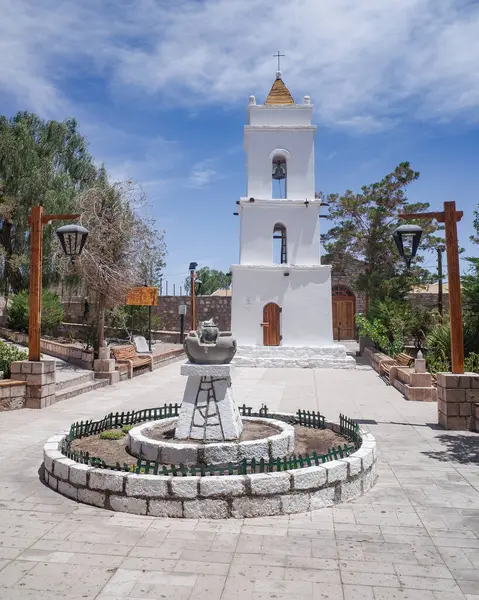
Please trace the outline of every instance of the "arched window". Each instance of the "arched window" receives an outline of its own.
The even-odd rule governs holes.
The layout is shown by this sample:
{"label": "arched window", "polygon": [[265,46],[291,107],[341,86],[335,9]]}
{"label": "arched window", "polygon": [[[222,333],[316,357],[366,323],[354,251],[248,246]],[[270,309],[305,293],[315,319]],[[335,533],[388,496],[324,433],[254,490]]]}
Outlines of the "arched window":
{"label": "arched window", "polygon": [[332,296],[335,297],[340,297],[344,298],[349,297],[354,297],[354,293],[346,286],[341,284],[337,284],[332,286]]}
{"label": "arched window", "polygon": [[283,224],[279,223],[275,223],[273,231],[273,264],[287,264],[287,249],[286,228]]}
{"label": "arched window", "polygon": [[272,157],[272,199],[285,199],[287,196],[287,164],[286,157],[282,155],[277,154]]}

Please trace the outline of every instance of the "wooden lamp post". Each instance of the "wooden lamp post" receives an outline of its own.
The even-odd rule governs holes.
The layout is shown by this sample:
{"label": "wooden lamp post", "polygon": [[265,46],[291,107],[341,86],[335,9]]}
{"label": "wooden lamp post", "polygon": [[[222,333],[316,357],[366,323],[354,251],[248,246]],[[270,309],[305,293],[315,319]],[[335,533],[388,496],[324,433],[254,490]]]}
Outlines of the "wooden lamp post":
{"label": "wooden lamp post", "polygon": [[[40,361],[40,339],[41,317],[42,280],[42,264],[43,226],[53,221],[77,220],[80,216],[79,214],[53,215],[44,215],[44,206],[33,206],[29,221],[31,234],[30,239],[30,279],[29,302],[29,361]],[[86,242],[88,231],[84,228],[77,225],[67,225],[56,231],[66,255],[71,257],[72,261],[80,254]]]}
{"label": "wooden lamp post", "polygon": [[402,214],[398,216],[403,220],[426,219],[434,220],[445,224],[447,264],[448,276],[450,322],[451,338],[452,374],[464,374],[464,348],[462,314],[461,295],[458,240],[457,231],[457,222],[461,220],[464,212],[456,210],[456,205],[454,201],[444,202],[444,212],[419,213],[415,214]]}

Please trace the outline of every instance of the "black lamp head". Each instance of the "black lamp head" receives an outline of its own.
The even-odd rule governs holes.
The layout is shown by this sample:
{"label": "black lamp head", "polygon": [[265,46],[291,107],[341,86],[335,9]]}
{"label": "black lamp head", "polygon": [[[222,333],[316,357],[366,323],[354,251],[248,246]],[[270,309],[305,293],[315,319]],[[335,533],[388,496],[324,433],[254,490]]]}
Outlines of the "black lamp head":
{"label": "black lamp head", "polygon": [[87,239],[89,233],[87,229],[79,225],[74,224],[71,224],[60,227],[56,232],[65,255],[70,257],[73,264],[75,257],[80,255],[86,243]]}
{"label": "black lamp head", "polygon": [[400,256],[405,259],[406,263],[409,269],[412,260],[416,255],[422,235],[423,231],[419,225],[409,224],[405,224],[398,227],[393,234],[393,238],[396,244]]}

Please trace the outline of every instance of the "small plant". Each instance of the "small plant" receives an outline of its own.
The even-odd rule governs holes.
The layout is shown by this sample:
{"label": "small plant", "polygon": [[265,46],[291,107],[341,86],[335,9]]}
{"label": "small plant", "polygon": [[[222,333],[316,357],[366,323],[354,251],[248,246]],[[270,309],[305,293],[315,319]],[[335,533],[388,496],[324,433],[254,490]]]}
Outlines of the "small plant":
{"label": "small plant", "polygon": [[122,431],[126,434],[135,426],[133,425],[122,425]]}
{"label": "small plant", "polygon": [[3,371],[5,379],[9,379],[11,375],[11,362],[26,360],[28,357],[28,353],[20,349],[15,346],[2,341],[0,341],[0,371]]}
{"label": "small plant", "polygon": [[465,359],[465,371],[468,372],[479,373],[479,354],[474,352],[471,352]]}
{"label": "small plant", "polygon": [[115,430],[117,429],[113,430],[107,430],[100,433],[99,438],[103,440],[118,440],[124,437],[126,433],[121,430]]}
{"label": "small plant", "polygon": [[[41,328],[43,333],[53,333],[64,317],[64,313],[62,305],[58,296],[50,291],[43,291],[42,296]],[[29,318],[29,296],[27,290],[24,290],[14,295],[8,308],[8,326],[16,331],[28,332]]]}

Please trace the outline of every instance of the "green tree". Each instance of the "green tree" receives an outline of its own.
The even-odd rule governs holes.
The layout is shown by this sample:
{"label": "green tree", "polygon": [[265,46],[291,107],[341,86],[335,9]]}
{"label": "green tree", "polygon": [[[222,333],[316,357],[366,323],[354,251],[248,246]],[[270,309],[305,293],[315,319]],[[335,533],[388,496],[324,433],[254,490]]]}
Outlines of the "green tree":
{"label": "green tree", "polygon": [[[205,295],[210,295],[220,289],[229,289],[231,282],[231,276],[227,273],[215,269],[211,269],[208,267],[202,267],[197,272],[197,278],[201,281],[200,294]],[[187,295],[190,291],[190,277],[186,277],[184,285]]]}
{"label": "green tree", "polygon": [[[32,113],[20,112],[11,119],[0,115],[0,273],[6,293],[9,285],[15,293],[28,287],[29,255],[28,216],[33,205],[43,204],[47,213],[68,213],[73,208],[75,195],[98,179],[99,173],[87,151],[85,139],[78,133],[76,120],[72,119],[62,122],[42,120]],[[50,259],[53,253],[52,240],[56,226],[49,225],[45,227],[44,241],[43,281],[46,286],[57,277]]]}
{"label": "green tree", "polygon": [[[419,266],[422,257],[417,257],[413,268],[408,272],[396,249],[392,236],[393,231],[400,223],[398,215],[404,212],[422,212],[430,208],[428,203],[409,203],[406,194],[407,186],[419,178],[419,173],[411,169],[409,162],[403,162],[379,182],[362,187],[360,194],[347,190],[344,195],[330,194],[326,199],[330,206],[329,213],[333,225],[322,238],[329,260],[338,269],[361,261],[365,268],[358,274],[355,283],[357,289],[366,292],[370,302],[376,299],[380,300],[389,297],[399,299],[403,299],[414,284],[432,279],[430,274]],[[422,249],[431,249],[438,241],[431,235],[436,226],[427,221],[418,221],[425,231],[421,244]]]}

